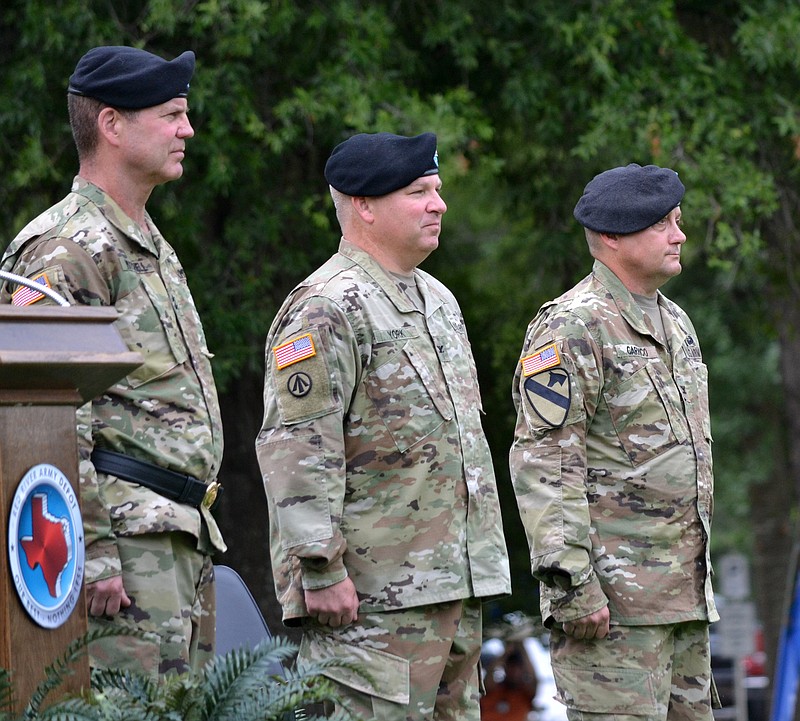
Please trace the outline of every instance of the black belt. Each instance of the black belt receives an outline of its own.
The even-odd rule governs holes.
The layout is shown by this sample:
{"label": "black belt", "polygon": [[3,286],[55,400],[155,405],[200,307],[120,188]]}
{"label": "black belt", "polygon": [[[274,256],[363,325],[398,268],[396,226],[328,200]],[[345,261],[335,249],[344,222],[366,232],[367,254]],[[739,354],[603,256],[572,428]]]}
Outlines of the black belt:
{"label": "black belt", "polygon": [[91,459],[96,470],[146,487],[172,500],[198,508],[202,506],[212,509],[221,494],[222,486],[215,481],[208,485],[192,477],[168,470],[156,465],[118,453],[96,448],[92,453]]}

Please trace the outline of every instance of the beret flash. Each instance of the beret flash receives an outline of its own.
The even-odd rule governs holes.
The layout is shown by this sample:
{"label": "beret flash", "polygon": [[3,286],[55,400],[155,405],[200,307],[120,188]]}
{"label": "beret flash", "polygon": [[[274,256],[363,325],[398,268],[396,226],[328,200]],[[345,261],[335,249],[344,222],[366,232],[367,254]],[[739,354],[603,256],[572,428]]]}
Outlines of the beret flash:
{"label": "beret flash", "polygon": [[155,106],[177,97],[185,97],[189,90],[189,82],[195,69],[195,57],[193,51],[186,51],[170,62],[144,50],[123,46],[100,46],[88,51],[79,61],[69,81],[68,93],[94,98],[108,105],[124,109],[139,109]]}
{"label": "beret flash", "polygon": [[432,133],[425,133],[412,137],[408,137],[382,132],[371,134],[356,134],[334,148],[326,164],[324,175],[327,182],[338,191],[351,196],[381,196],[407,186],[417,178],[438,173],[437,137]]}
{"label": "beret flash", "polygon": [[573,212],[575,218],[585,227],[596,232],[615,234],[629,234],[643,230],[663,218],[681,202],[685,189],[676,172],[670,169],[651,165],[642,166],[633,163],[626,166],[610,169],[595,176],[586,186]]}

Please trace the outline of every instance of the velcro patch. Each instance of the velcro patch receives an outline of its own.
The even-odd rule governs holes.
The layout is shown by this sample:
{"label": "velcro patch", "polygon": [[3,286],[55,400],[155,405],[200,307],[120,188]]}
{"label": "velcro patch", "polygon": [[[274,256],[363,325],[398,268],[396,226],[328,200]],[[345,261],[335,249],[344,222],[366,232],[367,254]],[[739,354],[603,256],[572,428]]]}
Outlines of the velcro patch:
{"label": "velcro patch", "polygon": [[559,365],[560,361],[560,357],[555,343],[551,343],[535,353],[521,359],[523,377],[528,377],[552,367]]}
{"label": "velcro patch", "polygon": [[684,353],[688,359],[696,361],[702,361],[702,355],[698,344],[692,336],[687,336],[687,337],[683,344],[682,348]]}
{"label": "velcro patch", "polygon": [[274,368],[271,377],[282,421],[286,423],[296,423],[325,415],[337,409],[339,404],[332,390],[331,380],[325,358],[325,348],[317,331],[314,330],[281,343],[273,348]]}
{"label": "velcro patch", "polygon": [[283,343],[273,348],[273,352],[275,357],[277,370],[280,370],[293,364],[307,359],[316,355],[316,350],[313,339],[310,333],[306,333]]}
{"label": "velcro patch", "polygon": [[[15,306],[26,306],[37,302],[45,298],[45,294],[39,292],[25,286],[20,286],[11,296],[11,303]],[[51,289],[51,284],[46,274],[43,272],[29,279],[32,281],[47,287]]]}
{"label": "velcro patch", "polygon": [[565,421],[571,405],[571,382],[568,374],[563,368],[554,368],[527,378],[524,382],[524,387],[527,400],[536,415],[548,426],[555,428],[562,426]]}

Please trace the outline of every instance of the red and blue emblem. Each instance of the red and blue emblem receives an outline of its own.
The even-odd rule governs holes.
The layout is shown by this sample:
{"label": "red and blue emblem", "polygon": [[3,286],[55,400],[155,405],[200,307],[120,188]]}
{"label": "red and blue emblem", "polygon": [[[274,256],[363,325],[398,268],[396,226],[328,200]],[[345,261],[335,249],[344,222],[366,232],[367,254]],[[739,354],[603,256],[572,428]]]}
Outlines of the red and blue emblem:
{"label": "red and blue emblem", "polygon": [[56,628],[67,620],[78,602],[84,573],[84,533],[78,497],[66,476],[57,467],[47,464],[39,464],[29,470],[18,485],[11,506],[8,530],[8,545],[11,571],[14,583],[23,606],[35,623],[46,628]]}

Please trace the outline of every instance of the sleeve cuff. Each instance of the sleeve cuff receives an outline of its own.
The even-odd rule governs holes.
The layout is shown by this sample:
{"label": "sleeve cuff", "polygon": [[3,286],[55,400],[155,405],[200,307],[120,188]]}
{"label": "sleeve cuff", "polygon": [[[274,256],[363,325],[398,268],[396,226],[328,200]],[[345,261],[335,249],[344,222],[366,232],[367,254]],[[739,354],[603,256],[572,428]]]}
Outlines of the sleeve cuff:
{"label": "sleeve cuff", "polygon": [[587,616],[603,608],[608,604],[608,600],[603,592],[597,579],[593,577],[590,581],[567,592],[557,600],[553,599],[550,609],[550,614],[555,622],[562,624]]}
{"label": "sleeve cuff", "polygon": [[349,576],[341,558],[334,561],[323,569],[315,569],[311,565],[301,562],[301,571],[302,583],[304,590],[315,590],[328,587],[340,582]]}
{"label": "sleeve cuff", "polygon": [[121,575],[122,571],[118,550],[114,542],[100,542],[91,544],[85,548],[85,583],[91,583],[115,576]]}

